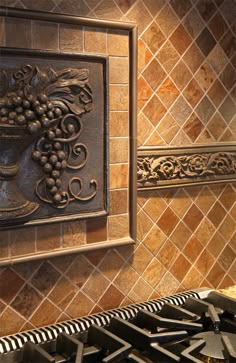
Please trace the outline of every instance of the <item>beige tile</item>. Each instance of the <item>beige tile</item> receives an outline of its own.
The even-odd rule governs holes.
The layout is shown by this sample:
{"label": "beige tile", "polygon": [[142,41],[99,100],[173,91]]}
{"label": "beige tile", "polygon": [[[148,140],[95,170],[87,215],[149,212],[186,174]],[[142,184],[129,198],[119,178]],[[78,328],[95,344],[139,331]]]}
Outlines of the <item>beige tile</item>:
{"label": "beige tile", "polygon": [[129,80],[129,67],[128,58],[126,57],[110,57],[109,60],[109,82],[112,84],[127,84]]}
{"label": "beige tile", "polygon": [[129,52],[128,41],[128,33],[124,31],[125,32],[119,31],[113,31],[115,32],[109,31],[107,40],[108,42],[108,53],[112,56],[128,56]]}
{"label": "beige tile", "polygon": [[10,249],[10,252],[11,256],[17,256],[29,254],[35,252],[35,230],[34,226],[29,228],[20,230],[20,234],[18,229],[10,231],[9,239],[10,245],[9,244]]}
{"label": "beige tile", "polygon": [[86,52],[105,53],[107,52],[107,36],[106,31],[100,30],[99,29],[95,30],[93,29],[95,28],[90,28],[86,27],[84,30],[84,48]]}
{"label": "beige tile", "polygon": [[110,163],[127,163],[130,161],[128,160],[129,154],[129,142],[128,138],[110,138],[110,143],[109,147],[110,153],[110,157],[109,159]]}
{"label": "beige tile", "polygon": [[60,27],[60,34],[59,32],[60,39],[59,43],[60,47],[61,50],[68,51],[72,51],[79,52],[83,50],[83,45],[84,41],[83,36],[83,32],[82,27],[74,25],[68,24],[61,24]]}
{"label": "beige tile", "polygon": [[113,111],[128,111],[129,103],[129,90],[128,86],[122,85],[111,85],[110,88],[110,98],[109,96],[110,104],[110,110]]}
{"label": "beige tile", "polygon": [[117,189],[124,188],[128,187],[128,165],[126,164],[115,164],[110,166],[110,188],[113,189]]}
{"label": "beige tile", "polygon": [[59,48],[59,29],[58,24],[54,23],[47,22],[41,21],[32,21],[32,48],[37,49],[41,49],[58,50]]}
{"label": "beige tile", "polygon": [[5,21],[6,41],[6,46],[9,47],[30,48],[31,48],[31,22],[30,20],[22,19],[18,19],[10,17],[6,17]]}
{"label": "beige tile", "polygon": [[108,239],[110,240],[122,238],[130,236],[129,235],[129,220],[128,215],[121,215],[117,216],[109,216],[108,219]]}
{"label": "beige tile", "polygon": [[78,246],[82,245],[86,243],[86,226],[85,221],[75,221],[71,222],[68,222],[63,224],[63,247],[69,247]]}
{"label": "beige tile", "polygon": [[122,112],[110,112],[109,126],[110,134],[111,137],[123,137],[128,136],[129,128],[129,116],[128,112],[124,112],[120,111]]}

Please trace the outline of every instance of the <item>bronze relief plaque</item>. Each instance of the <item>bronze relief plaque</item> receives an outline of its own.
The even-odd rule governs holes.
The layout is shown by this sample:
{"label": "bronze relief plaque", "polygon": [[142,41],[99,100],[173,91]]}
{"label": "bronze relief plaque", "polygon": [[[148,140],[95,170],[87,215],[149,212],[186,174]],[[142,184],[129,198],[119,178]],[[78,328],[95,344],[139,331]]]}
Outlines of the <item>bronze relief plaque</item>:
{"label": "bronze relief plaque", "polygon": [[107,115],[108,103],[107,58],[98,56],[11,49],[6,48],[1,50],[0,63],[0,191],[0,228],[24,225],[40,224],[55,221],[101,216],[108,214],[108,148]]}

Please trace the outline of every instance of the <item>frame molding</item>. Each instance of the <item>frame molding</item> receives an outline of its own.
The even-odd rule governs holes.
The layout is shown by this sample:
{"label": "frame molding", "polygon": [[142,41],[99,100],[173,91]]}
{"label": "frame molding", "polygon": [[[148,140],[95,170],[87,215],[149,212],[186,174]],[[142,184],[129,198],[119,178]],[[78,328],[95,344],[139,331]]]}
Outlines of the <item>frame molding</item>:
{"label": "frame molding", "polygon": [[129,197],[129,237],[125,238],[104,241],[71,248],[66,248],[50,252],[36,253],[24,256],[18,256],[0,260],[0,266],[8,265],[42,259],[77,253],[82,253],[102,249],[113,248],[115,247],[134,244],[136,240],[136,216],[137,174],[136,170],[137,150],[136,138],[137,100],[137,45],[138,35],[137,24],[118,21],[111,21],[67,15],[46,12],[12,8],[0,6],[0,16],[20,18],[32,20],[38,20],[82,26],[87,26],[93,28],[105,28],[113,30],[128,31],[129,47],[129,128],[130,132],[129,161],[129,185],[128,189]]}
{"label": "frame molding", "polygon": [[138,152],[137,181],[138,190],[147,190],[189,186],[236,181],[236,146],[233,142],[232,144],[222,144],[209,146],[203,145],[180,147],[139,147]]}

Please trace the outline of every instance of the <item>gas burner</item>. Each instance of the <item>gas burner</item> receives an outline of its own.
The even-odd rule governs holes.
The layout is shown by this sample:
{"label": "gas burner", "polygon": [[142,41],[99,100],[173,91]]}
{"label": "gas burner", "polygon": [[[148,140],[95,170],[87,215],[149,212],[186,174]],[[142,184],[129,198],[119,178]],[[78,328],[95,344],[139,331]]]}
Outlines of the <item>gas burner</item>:
{"label": "gas burner", "polygon": [[213,363],[236,363],[236,300],[222,295],[212,290],[202,290],[198,292],[187,292],[164,298],[141,303],[57,324],[53,326],[41,328],[7,337],[0,338],[0,363],[6,363],[155,363],[171,363],[175,362],[184,363],[199,363],[204,362]]}

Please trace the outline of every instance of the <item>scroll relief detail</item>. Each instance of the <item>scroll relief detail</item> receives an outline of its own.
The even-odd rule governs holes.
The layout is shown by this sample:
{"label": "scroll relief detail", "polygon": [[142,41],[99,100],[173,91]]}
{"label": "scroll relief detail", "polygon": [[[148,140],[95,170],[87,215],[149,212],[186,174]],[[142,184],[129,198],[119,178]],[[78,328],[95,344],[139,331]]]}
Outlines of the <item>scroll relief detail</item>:
{"label": "scroll relief detail", "polygon": [[32,158],[43,171],[43,175],[36,183],[35,192],[39,200],[58,209],[65,208],[71,201],[83,201],[92,199],[96,195],[97,181],[94,179],[90,181],[91,192],[87,195],[82,195],[83,185],[83,180],[76,176],[63,180],[63,174],[65,170],[75,171],[84,167],[87,161],[88,149],[86,145],[78,140],[82,130],[81,116],[92,109],[93,100],[92,91],[89,84],[89,71],[85,69],[69,69],[55,70],[51,68],[42,71],[36,66],[27,64],[14,72],[4,71],[0,72],[0,128],[4,126],[6,131],[11,135],[13,130],[19,129],[21,134],[25,133],[29,139],[29,145],[34,143],[34,149],[32,153]]}
{"label": "scroll relief detail", "polygon": [[146,184],[157,185],[158,182],[165,181],[202,178],[211,176],[214,177],[226,175],[236,174],[236,153],[228,152],[218,152],[213,154],[207,153],[186,155],[174,156],[144,156],[138,158],[138,163],[137,178],[139,187],[145,186]]}

